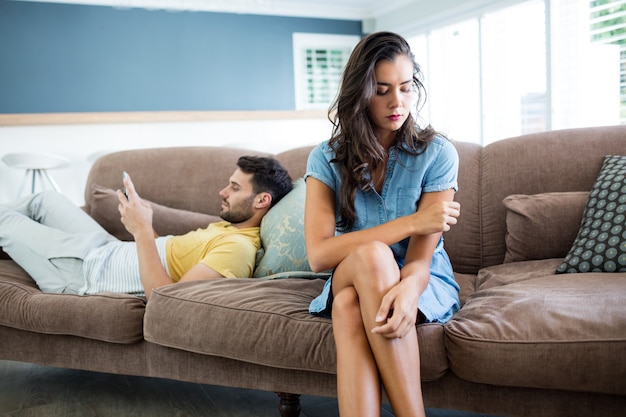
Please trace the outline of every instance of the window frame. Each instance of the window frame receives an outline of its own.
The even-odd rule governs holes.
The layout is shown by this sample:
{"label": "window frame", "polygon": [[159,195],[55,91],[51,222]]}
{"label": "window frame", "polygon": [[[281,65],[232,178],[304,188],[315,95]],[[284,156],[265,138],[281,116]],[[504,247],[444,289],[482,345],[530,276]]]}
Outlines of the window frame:
{"label": "window frame", "polygon": [[[296,32],[292,34],[293,46],[295,110],[310,110],[327,109],[336,96],[345,65],[354,47],[361,38],[355,35],[321,34]],[[339,68],[330,68],[314,67],[312,73],[308,71],[307,62],[307,50],[313,50],[329,56],[339,56],[341,63]],[[328,99],[324,101],[309,101],[309,83],[314,83],[313,87],[316,91],[312,92],[315,97],[324,96],[324,89],[328,95]],[[319,62],[314,59],[313,64]]]}

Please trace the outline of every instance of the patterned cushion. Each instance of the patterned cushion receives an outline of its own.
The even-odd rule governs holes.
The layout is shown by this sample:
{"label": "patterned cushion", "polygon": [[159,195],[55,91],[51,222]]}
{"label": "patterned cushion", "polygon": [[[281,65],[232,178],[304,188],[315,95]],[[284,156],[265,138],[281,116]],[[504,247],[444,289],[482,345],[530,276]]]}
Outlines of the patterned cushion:
{"label": "patterned cushion", "polygon": [[281,273],[296,271],[311,271],[307,260],[304,236],[304,221],[305,181],[301,178],[294,182],[294,189],[274,206],[264,217],[261,224],[261,240],[264,253],[254,272],[254,277],[264,277]]}
{"label": "patterned cushion", "polygon": [[557,269],[556,273],[599,272],[626,272],[626,156],[606,156],[599,175],[590,193],[578,234],[569,252],[562,263]]}

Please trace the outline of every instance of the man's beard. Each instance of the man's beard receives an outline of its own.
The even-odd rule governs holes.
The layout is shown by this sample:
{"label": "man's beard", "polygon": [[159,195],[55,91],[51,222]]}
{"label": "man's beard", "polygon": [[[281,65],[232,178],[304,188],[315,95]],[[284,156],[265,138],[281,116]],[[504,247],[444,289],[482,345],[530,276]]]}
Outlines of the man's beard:
{"label": "man's beard", "polygon": [[253,215],[253,211],[252,204],[256,196],[250,196],[249,198],[233,207],[234,206],[230,206],[220,212],[220,217],[224,220],[234,224],[241,223],[250,219]]}

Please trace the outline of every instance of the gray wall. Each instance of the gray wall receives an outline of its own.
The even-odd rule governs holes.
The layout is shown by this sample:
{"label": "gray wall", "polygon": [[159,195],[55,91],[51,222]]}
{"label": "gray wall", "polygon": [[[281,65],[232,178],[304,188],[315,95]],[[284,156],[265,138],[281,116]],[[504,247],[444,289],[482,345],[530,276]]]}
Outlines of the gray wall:
{"label": "gray wall", "polygon": [[186,110],[293,110],[295,106],[292,42],[292,32],[298,32],[361,35],[361,21],[338,20],[201,12],[174,12],[137,9],[0,0],[0,113],[84,112]]}

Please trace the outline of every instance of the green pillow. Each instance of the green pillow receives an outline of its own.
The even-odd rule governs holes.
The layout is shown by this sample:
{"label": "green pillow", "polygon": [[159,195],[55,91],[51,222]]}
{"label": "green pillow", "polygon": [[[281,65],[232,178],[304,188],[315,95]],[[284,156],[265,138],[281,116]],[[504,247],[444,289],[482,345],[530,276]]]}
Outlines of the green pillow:
{"label": "green pillow", "polygon": [[305,184],[304,179],[300,178],[294,182],[294,188],[265,215],[261,223],[260,230],[262,246],[264,253],[254,272],[253,277],[264,277],[276,274],[295,271],[311,271],[307,260],[304,236],[304,222]]}
{"label": "green pillow", "polygon": [[610,156],[605,156],[600,173],[590,193],[578,234],[570,250],[562,263],[557,269],[556,273],[599,272],[626,272],[626,156]]}

